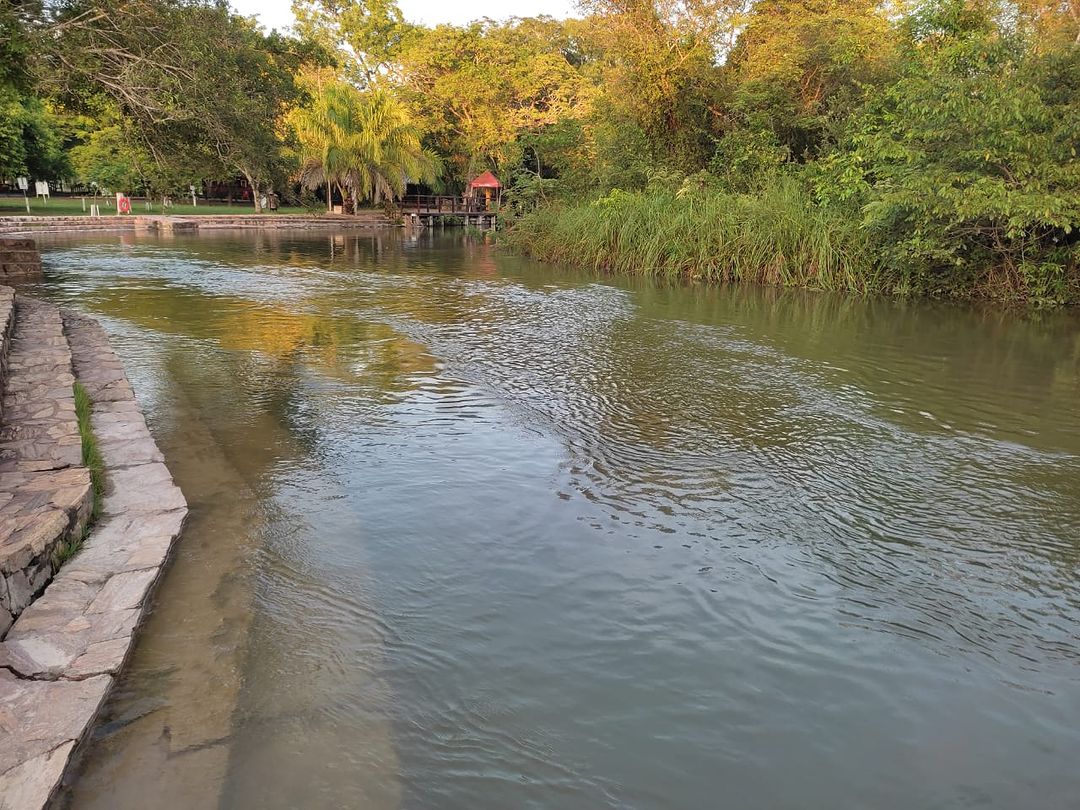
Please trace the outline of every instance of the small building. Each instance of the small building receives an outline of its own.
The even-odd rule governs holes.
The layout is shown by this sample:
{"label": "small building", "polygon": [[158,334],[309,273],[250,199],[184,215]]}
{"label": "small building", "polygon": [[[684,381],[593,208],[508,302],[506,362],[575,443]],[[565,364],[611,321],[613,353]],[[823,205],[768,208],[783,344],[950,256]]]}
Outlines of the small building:
{"label": "small building", "polygon": [[501,183],[491,171],[486,171],[466,184],[466,198],[483,205],[484,210],[492,210],[492,201],[493,199],[497,208],[501,201],[501,191],[503,187]]}

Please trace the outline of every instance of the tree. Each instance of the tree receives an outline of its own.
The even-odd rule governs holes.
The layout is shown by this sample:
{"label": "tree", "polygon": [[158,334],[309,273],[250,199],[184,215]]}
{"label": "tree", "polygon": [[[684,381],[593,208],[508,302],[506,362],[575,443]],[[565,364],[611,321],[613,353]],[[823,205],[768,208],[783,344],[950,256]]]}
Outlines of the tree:
{"label": "tree", "polygon": [[1070,47],[1080,47],[1080,0],[1016,0],[1016,13],[1022,28],[1030,31],[1036,47],[1041,51],[1061,50]]}
{"label": "tree", "polygon": [[189,185],[198,184],[209,166],[215,166],[213,156],[203,151],[198,143],[191,144],[185,149],[161,156],[155,156],[146,149],[141,140],[132,136],[117,118],[114,111],[106,111],[97,119],[85,119],[79,137],[80,142],[69,150],[70,162],[76,180],[95,189],[95,193],[121,191],[129,193],[140,191],[151,197],[186,191]]}
{"label": "tree", "polygon": [[1060,302],[1075,295],[1080,284],[1080,159],[1080,48],[1042,55],[1030,53],[1024,40],[999,28],[989,11],[954,0],[945,0],[911,17],[905,24],[908,40],[901,77],[866,102],[841,150],[832,156],[818,182],[819,194],[831,206],[851,201],[861,207],[864,226],[879,247],[902,288],[942,291],[979,289],[1001,296],[1009,294]]}
{"label": "tree", "polygon": [[[647,149],[640,157],[655,167],[693,172],[703,168],[713,151],[713,139],[723,112],[720,62],[744,11],[744,0],[585,0],[583,7],[590,15],[578,26],[585,58],[583,69],[599,87],[600,103],[592,110],[596,132],[618,134],[614,139],[597,138],[598,158],[620,165],[633,158],[623,150],[622,132],[637,131],[629,138],[635,149]],[[604,154],[605,142],[617,147],[610,156]]]}
{"label": "tree", "polygon": [[124,137],[120,126],[113,124],[89,133],[83,142],[71,150],[71,163],[77,179],[82,183],[103,191],[129,191],[137,187],[141,178],[137,158],[134,154],[129,140]]}
{"label": "tree", "polygon": [[197,17],[204,20],[208,12],[228,13],[226,8],[200,0],[57,0],[47,3],[35,3],[37,12],[25,17],[40,55],[36,70],[39,89],[75,108],[93,103],[95,97],[104,96],[112,100],[125,117],[139,123],[157,123],[186,120],[190,115],[184,103],[195,89],[198,44],[210,31],[192,23]]}
{"label": "tree", "polygon": [[727,129],[749,129],[761,144],[772,143],[786,150],[790,158],[801,161],[813,158],[823,146],[843,128],[843,118],[860,104],[865,91],[886,79],[896,50],[893,34],[878,5],[870,0],[757,0],[727,64],[732,87],[731,118]]}
{"label": "tree", "polygon": [[414,27],[405,22],[395,0],[294,0],[292,7],[297,21],[296,28],[301,37],[319,45],[328,53],[338,55],[349,78],[361,86],[366,86],[392,70],[403,42],[415,31]]}
{"label": "tree", "polygon": [[401,91],[439,152],[449,158],[454,181],[467,181],[482,168],[514,168],[521,162],[522,150],[519,140],[526,133],[536,133],[567,118],[576,118],[584,101],[585,85],[575,65],[568,58],[570,43],[562,24],[548,18],[502,22],[481,21],[462,27],[442,25],[412,36],[400,52]]}
{"label": "tree", "polygon": [[32,22],[40,13],[40,4],[8,0],[0,6],[0,85],[24,92],[29,89],[31,82],[29,66],[29,58],[33,52],[34,44],[34,35]]}
{"label": "tree", "polygon": [[437,161],[422,148],[419,131],[411,121],[404,107],[385,91],[374,89],[363,92],[347,82],[335,79],[323,71],[306,76],[310,97],[309,103],[295,109],[289,119],[300,145],[300,181],[307,189],[326,188],[328,208],[331,200],[331,187],[336,187],[342,196],[346,213],[352,213],[356,202],[370,200],[375,203],[402,196],[409,181],[432,180]]}
{"label": "tree", "polygon": [[302,54],[294,48],[294,43],[275,33],[263,35],[252,21],[239,17],[218,6],[191,15],[191,25],[202,30],[201,36],[192,31],[196,90],[186,102],[186,128],[196,143],[202,143],[226,171],[242,174],[251,188],[255,210],[262,210],[262,192],[285,173],[287,167],[279,125],[288,108],[298,95],[292,74],[302,60]]}
{"label": "tree", "polygon": [[243,175],[252,187],[255,209],[261,210],[261,191],[288,170],[278,129],[282,116],[295,97],[293,72],[312,55],[300,42],[275,34],[263,34],[252,20],[233,14],[225,3],[208,0],[61,0],[43,5],[22,19],[43,53],[39,71],[40,87],[72,108],[96,111],[108,106],[124,124],[124,137],[137,140],[140,147],[160,165],[141,176],[158,187],[189,177],[192,171],[202,176]]}
{"label": "tree", "polygon": [[66,158],[62,151],[58,123],[51,107],[33,93],[30,59],[36,40],[31,23],[40,11],[40,3],[7,1],[0,8],[0,177],[12,177],[19,175],[53,179],[61,176],[66,169]]}
{"label": "tree", "polygon": [[23,175],[41,179],[58,179],[66,175],[68,168],[67,157],[63,150],[57,119],[50,106],[40,99],[19,92],[10,86],[0,86],[0,177]]}

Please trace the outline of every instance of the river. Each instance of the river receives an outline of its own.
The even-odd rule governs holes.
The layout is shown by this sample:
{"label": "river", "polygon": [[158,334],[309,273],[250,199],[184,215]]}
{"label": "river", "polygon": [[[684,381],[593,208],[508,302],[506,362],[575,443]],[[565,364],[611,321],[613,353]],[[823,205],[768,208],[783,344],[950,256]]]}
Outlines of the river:
{"label": "river", "polygon": [[266,232],[164,238],[115,234],[45,238],[42,294],[100,318],[125,363],[157,439],[193,511],[133,656],[62,799],[67,808],[417,808],[473,810],[484,808],[1077,808],[1080,799],[1080,321],[1074,313],[1013,313],[940,303],[867,300],[796,291],[670,286],[543,267],[457,235]]}

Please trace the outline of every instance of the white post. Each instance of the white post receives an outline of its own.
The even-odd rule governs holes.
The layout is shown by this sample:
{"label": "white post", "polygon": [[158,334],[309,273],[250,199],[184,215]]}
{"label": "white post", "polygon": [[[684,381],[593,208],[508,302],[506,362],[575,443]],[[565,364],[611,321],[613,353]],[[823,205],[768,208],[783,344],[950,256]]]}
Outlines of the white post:
{"label": "white post", "polygon": [[85,214],[86,210],[86,202],[85,197],[84,195],[81,199],[82,206],[82,210]]}
{"label": "white post", "polygon": [[17,185],[24,193],[24,201],[28,215],[30,213],[30,209],[27,192],[29,183],[28,177],[21,176],[17,178]]}

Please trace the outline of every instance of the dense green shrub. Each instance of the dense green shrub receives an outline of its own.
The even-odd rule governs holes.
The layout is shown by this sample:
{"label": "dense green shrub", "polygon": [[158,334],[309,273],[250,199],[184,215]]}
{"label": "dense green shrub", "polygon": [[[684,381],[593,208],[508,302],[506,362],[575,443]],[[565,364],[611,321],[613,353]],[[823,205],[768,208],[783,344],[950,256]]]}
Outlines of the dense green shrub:
{"label": "dense green shrub", "polygon": [[974,293],[1052,303],[1075,300],[1078,296],[1080,203],[1080,49],[1042,55],[1002,30],[977,9],[951,1],[908,20],[909,42],[901,77],[875,94],[853,120],[847,140],[822,166],[817,178],[818,196],[830,207],[857,205],[862,225],[896,289],[936,293]]}

